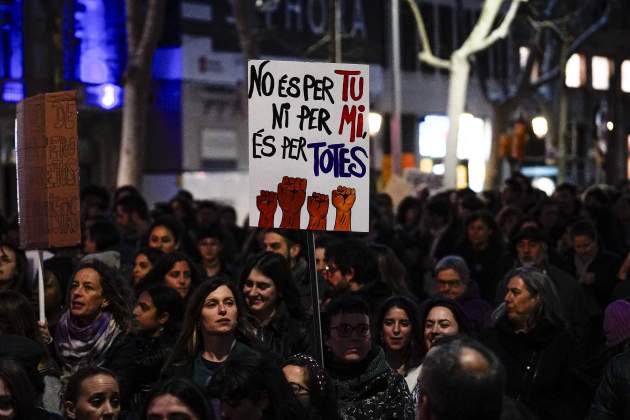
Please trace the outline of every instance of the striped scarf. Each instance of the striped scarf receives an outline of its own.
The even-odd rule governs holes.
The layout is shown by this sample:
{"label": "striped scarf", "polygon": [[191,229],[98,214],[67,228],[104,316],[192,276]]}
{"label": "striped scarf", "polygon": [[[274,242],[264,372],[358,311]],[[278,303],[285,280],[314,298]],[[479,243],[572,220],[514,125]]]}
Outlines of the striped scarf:
{"label": "striped scarf", "polygon": [[54,342],[57,354],[62,362],[64,373],[72,374],[81,367],[88,365],[102,366],[105,361],[106,353],[116,338],[122,331],[110,312],[105,311],[98,315],[96,319],[86,326],[82,327],[77,325],[71,318],[69,311],[65,311],[56,328]]}

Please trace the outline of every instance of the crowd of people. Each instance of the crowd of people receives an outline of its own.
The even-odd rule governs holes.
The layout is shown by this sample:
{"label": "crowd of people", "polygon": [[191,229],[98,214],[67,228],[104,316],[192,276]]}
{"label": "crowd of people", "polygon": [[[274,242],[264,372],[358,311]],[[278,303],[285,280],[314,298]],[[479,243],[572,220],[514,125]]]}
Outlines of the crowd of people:
{"label": "crowd of people", "polygon": [[304,231],[239,227],[235,209],[223,203],[199,200],[183,189],[168,202],[149,207],[138,190],[128,185],[112,192],[94,185],[81,190],[82,246],[48,251],[43,264],[46,321],[38,320],[38,285],[35,268],[19,245],[18,219],[0,217],[0,419],[110,419],[347,420],[376,419],[597,420],[630,419],[630,189],[628,185],[579,187],[569,183],[559,184],[551,197],[531,186],[527,178],[517,173],[506,180],[498,191],[453,190],[433,193],[423,190],[395,205],[388,195],[376,192],[370,199],[370,233],[317,232],[314,256],[318,296],[313,296]]}

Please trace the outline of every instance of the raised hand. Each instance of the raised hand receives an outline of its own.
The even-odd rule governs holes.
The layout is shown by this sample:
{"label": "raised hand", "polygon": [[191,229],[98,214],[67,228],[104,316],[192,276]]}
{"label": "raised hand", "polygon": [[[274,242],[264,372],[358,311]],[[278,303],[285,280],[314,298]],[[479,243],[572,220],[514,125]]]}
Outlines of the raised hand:
{"label": "raised hand", "polygon": [[277,207],[277,196],[276,192],[270,191],[261,190],[260,194],[256,197],[256,201],[257,207],[260,213],[258,224],[258,228],[273,228],[274,221],[274,217]]}
{"label": "raised hand", "polygon": [[283,213],[280,227],[285,228],[300,229],[300,212],[306,198],[307,179],[301,178],[295,178],[284,176],[281,183],[278,184],[278,202]]}
{"label": "raised hand", "polygon": [[354,188],[338,186],[337,189],[332,191],[332,203],[336,210],[335,226],[334,229],[340,231],[351,231],[351,211],[356,199],[356,192]]}
{"label": "raised hand", "polygon": [[327,215],[329,206],[329,199],[328,195],[315,192],[307,198],[307,208],[309,215],[309,222],[307,228],[309,230],[325,230],[326,228]]}

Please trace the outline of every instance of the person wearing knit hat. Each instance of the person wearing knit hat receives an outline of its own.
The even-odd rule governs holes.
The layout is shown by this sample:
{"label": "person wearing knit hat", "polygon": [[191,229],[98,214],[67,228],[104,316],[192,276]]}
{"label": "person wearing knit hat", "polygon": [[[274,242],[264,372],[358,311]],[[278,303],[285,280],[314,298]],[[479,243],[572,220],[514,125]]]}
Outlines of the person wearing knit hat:
{"label": "person wearing knit hat", "polygon": [[624,299],[620,299],[610,303],[605,309],[603,327],[607,347],[613,347],[629,339],[630,337],[630,301]]}

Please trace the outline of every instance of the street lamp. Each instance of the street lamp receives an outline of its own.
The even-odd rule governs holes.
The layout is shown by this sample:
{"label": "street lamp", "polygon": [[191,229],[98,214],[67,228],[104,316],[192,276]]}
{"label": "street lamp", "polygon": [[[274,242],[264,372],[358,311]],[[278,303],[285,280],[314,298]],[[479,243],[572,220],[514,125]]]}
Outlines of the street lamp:
{"label": "street lamp", "polygon": [[539,116],[533,118],[531,123],[533,131],[537,138],[541,139],[545,137],[548,131],[548,123],[545,117]]}
{"label": "street lamp", "polygon": [[374,136],[378,134],[380,130],[382,123],[382,115],[376,112],[370,112],[368,117],[369,133],[370,136]]}

